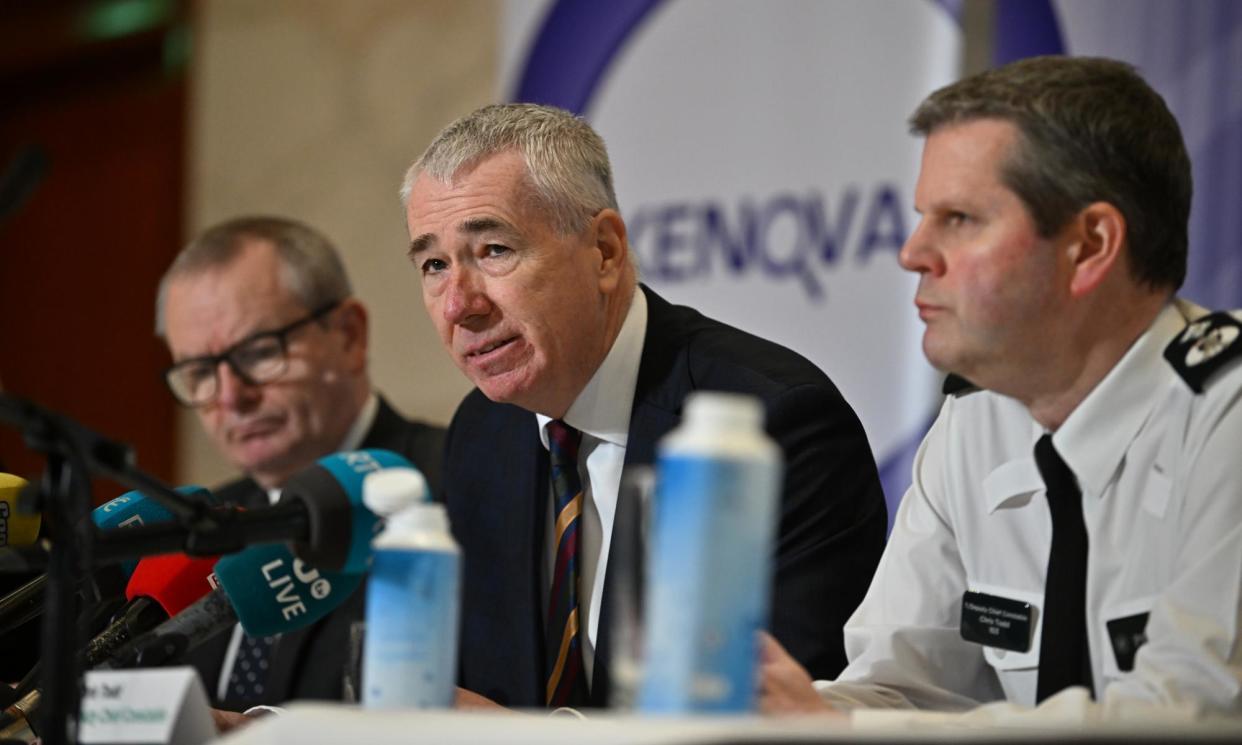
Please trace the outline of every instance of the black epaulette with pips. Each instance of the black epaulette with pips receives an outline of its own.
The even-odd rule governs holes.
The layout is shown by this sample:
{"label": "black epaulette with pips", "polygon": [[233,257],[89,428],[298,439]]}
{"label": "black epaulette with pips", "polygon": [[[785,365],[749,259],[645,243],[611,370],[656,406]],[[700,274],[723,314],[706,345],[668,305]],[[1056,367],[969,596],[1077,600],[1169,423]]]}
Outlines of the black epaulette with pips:
{"label": "black epaulette with pips", "polygon": [[1242,356],[1242,343],[1239,339],[1242,334],[1242,324],[1228,312],[1214,312],[1192,322],[1165,347],[1164,356],[1190,388],[1196,393],[1202,393],[1206,383],[1220,369]]}

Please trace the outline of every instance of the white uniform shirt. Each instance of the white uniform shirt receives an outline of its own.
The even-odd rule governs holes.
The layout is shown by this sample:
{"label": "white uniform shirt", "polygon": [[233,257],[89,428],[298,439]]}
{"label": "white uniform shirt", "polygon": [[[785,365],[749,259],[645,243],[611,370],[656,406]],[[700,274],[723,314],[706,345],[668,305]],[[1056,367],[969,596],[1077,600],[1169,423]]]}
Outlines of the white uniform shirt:
{"label": "white uniform shirt", "polygon": [[[630,418],[647,326],[647,306],[644,293],[637,288],[622,326],[605,359],[563,417],[563,422],[583,432],[578,461],[583,493],[583,506],[580,520],[579,603],[585,633],[581,634],[584,675],[589,687],[593,672],[594,650],[597,642],[605,572],[627,443]],[[546,540],[543,583],[543,607],[547,607],[547,596],[555,569],[557,545],[550,538]],[[547,425],[551,418],[536,414],[542,445],[548,447]],[[555,508],[547,510],[545,536],[557,535],[553,526]],[[549,484],[548,497],[550,507],[554,498]]]}
{"label": "white uniform shirt", "polygon": [[[1053,435],[1054,445],[1079,479],[1089,543],[1086,612],[1096,703],[1077,690],[1046,701],[1063,717],[1067,703],[1081,719],[1114,716],[1135,702],[1161,702],[1171,710],[1242,709],[1242,363],[1221,370],[1197,396],[1163,357],[1164,348],[1202,309],[1178,300],[1166,307],[1153,324]],[[851,706],[965,709],[996,700],[1028,706],[1035,704],[1045,574],[1051,537],[1050,515],[1032,450],[1043,429],[1017,401],[984,390],[948,398],[916,457],[913,481],[898,510],[893,532],[867,596],[844,628],[849,665],[835,683],[816,683],[826,700]],[[1026,602],[1035,610],[1029,650],[1015,653],[966,641],[959,631],[963,593],[969,590]],[[1150,612],[1133,671],[1121,671],[1107,627],[1108,621]]]}

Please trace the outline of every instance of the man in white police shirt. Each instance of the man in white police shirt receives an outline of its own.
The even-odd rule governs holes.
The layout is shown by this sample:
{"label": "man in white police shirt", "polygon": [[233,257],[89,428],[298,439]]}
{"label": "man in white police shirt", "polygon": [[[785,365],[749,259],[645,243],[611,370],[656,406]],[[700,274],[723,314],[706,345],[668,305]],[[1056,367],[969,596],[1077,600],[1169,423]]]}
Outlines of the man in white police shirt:
{"label": "man in white police shirt", "polygon": [[1025,60],[960,81],[928,96],[911,118],[912,130],[926,138],[915,203],[923,218],[900,254],[902,266],[921,275],[915,303],[926,326],[923,348],[931,363],[951,373],[941,414],[923,442],[886,551],[866,598],[844,628],[849,665],[835,681],[814,683],[771,639],[766,643],[762,708],[768,712],[894,708],[969,711],[968,719],[1011,717],[1083,722],[1141,715],[1190,717],[1242,711],[1242,375],[1241,313],[1211,313],[1173,295],[1184,279],[1191,190],[1190,166],[1178,125],[1160,97],[1127,65],[1110,60],[1060,57]]}

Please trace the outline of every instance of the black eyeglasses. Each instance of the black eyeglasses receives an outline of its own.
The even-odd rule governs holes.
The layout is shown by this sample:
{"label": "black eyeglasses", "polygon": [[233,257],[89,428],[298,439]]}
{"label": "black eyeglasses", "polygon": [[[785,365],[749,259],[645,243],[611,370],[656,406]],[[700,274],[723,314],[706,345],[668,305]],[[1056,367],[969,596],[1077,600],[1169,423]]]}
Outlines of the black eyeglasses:
{"label": "black eyeglasses", "polygon": [[256,333],[240,341],[217,355],[209,355],[183,360],[164,370],[165,381],[177,400],[186,406],[197,407],[209,404],[217,398],[220,389],[218,371],[221,362],[225,362],[237,377],[249,385],[258,385],[274,381],[284,374],[288,367],[287,349],[289,336],[298,329],[320,319],[339,307],[341,301],[335,301],[278,329]]}

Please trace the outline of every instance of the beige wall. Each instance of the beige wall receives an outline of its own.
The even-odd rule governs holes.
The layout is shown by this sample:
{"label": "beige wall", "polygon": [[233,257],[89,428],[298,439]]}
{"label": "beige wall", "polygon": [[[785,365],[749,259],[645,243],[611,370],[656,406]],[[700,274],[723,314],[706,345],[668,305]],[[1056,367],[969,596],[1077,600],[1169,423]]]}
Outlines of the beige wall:
{"label": "beige wall", "polygon": [[[357,293],[372,309],[371,359],[374,382],[405,414],[445,424],[469,386],[441,349],[420,302],[416,273],[403,257],[406,238],[396,191],[406,166],[447,121],[493,99],[496,82],[497,5],[487,0],[201,0],[198,5],[191,89],[188,230],[196,231],[218,220],[244,213],[275,213],[304,220],[325,232],[340,247]],[[216,484],[232,472],[206,440],[192,414],[186,411],[179,422],[179,483]]]}

